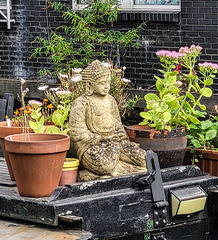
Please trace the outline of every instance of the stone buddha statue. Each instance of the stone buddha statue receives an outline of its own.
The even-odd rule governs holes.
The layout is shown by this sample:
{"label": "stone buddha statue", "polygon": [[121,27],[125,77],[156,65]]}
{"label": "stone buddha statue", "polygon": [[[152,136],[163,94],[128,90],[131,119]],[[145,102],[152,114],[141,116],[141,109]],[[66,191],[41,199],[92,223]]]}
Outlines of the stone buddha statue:
{"label": "stone buddha statue", "polygon": [[111,77],[111,70],[96,59],[86,67],[82,72],[82,80],[85,85],[86,90],[84,95],[82,95],[73,102],[70,114],[70,134],[75,146],[79,160],[83,167],[83,169],[79,171],[78,177],[79,181],[84,181],[93,180],[98,178],[116,176],[146,171],[146,162],[145,160],[146,152],[139,147],[137,143],[130,142],[126,133],[122,125],[116,102],[114,98],[109,94]]}

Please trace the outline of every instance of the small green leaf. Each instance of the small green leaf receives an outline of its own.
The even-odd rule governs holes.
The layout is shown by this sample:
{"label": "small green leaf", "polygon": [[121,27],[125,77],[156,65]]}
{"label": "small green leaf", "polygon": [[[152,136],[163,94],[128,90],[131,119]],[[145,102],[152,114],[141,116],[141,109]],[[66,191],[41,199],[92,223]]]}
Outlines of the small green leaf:
{"label": "small green leaf", "polygon": [[45,129],[45,126],[42,125],[41,127],[40,125],[36,132],[37,133],[44,133]]}
{"label": "small green leaf", "polygon": [[204,105],[199,105],[200,108],[205,111],[206,110],[206,106]]}
{"label": "small green leaf", "polygon": [[178,75],[178,72],[176,71],[172,71],[174,72],[170,72],[169,71],[168,76],[174,76]]}
{"label": "small green leaf", "polygon": [[206,136],[205,139],[208,140],[214,139],[217,135],[217,130],[210,130],[206,132]]}
{"label": "small green leaf", "polygon": [[213,124],[210,120],[205,120],[207,121],[202,121],[200,122],[200,126],[202,130],[205,130],[211,127]]}
{"label": "small green leaf", "polygon": [[197,91],[197,90],[192,84],[191,87],[196,93]]}
{"label": "small green leaf", "polygon": [[179,101],[180,100],[176,99],[174,101],[167,103],[170,108],[175,109],[179,108],[180,104],[179,105]]}
{"label": "small green leaf", "polygon": [[56,133],[60,134],[61,132],[59,128],[54,126],[49,126],[46,131],[46,133]]}
{"label": "small green leaf", "polygon": [[35,122],[31,121],[29,121],[29,124],[30,128],[34,129],[32,130],[38,129],[37,124]]}
{"label": "small green leaf", "polygon": [[157,80],[158,81],[161,83],[163,83],[163,80],[165,80],[157,76],[154,76]]}
{"label": "small green leaf", "polygon": [[194,124],[190,124],[189,127],[190,125],[190,129],[196,129],[197,131],[198,127]]}
{"label": "small green leaf", "polygon": [[70,129],[66,129],[63,131],[64,132],[62,133],[67,135],[69,133]]}
{"label": "small green leaf", "polygon": [[167,82],[168,86],[174,84],[175,83],[177,78],[176,78],[175,74],[174,76],[168,76],[167,78]]}
{"label": "small green leaf", "polygon": [[195,102],[195,98],[191,93],[187,92],[186,91],[186,96],[194,102]]}
{"label": "small green leaf", "polygon": [[205,97],[211,97],[212,93],[212,90],[209,88],[203,88],[202,91],[202,95]]}
{"label": "small green leaf", "polygon": [[145,101],[153,100],[160,101],[160,99],[157,95],[152,93],[149,93],[144,96]]}
{"label": "small green leaf", "polygon": [[163,84],[158,80],[157,79],[156,86],[157,90],[160,92],[164,91],[163,90]]}
{"label": "small green leaf", "polygon": [[201,148],[201,145],[199,141],[195,139],[191,139],[191,143],[193,144],[195,148]]}
{"label": "small green leaf", "polygon": [[68,117],[68,111],[65,111],[63,115],[64,122],[65,121],[66,121]]}
{"label": "small green leaf", "polygon": [[169,122],[171,119],[171,113],[170,112],[167,112],[163,113],[163,119],[165,123]]}
{"label": "small green leaf", "polygon": [[147,112],[141,112],[140,115],[141,117],[147,119],[151,120],[152,118],[152,116]]}
{"label": "small green leaf", "polygon": [[139,123],[139,125],[147,125],[148,123],[147,119],[146,121],[145,119],[144,121]]}
{"label": "small green leaf", "polygon": [[200,87],[198,83],[195,83],[195,85],[198,91],[201,92],[201,91]]}
{"label": "small green leaf", "polygon": [[171,102],[175,100],[175,97],[174,96],[170,94],[165,94],[167,95],[163,96],[163,101],[166,102]]}
{"label": "small green leaf", "polygon": [[189,118],[191,122],[195,124],[199,124],[199,121],[196,117],[189,115]]}
{"label": "small green leaf", "polygon": [[36,119],[34,120],[38,120],[41,115],[42,114],[36,111],[32,111],[31,114],[31,118]]}
{"label": "small green leaf", "polygon": [[54,112],[52,116],[52,121],[53,121],[55,125],[62,126],[64,124],[64,120],[63,116],[59,113],[58,112]]}
{"label": "small green leaf", "polygon": [[193,109],[189,103],[187,102],[185,102],[183,106],[190,110],[194,115],[195,113]]}
{"label": "small green leaf", "polygon": [[168,105],[163,105],[161,106],[160,106],[155,110],[159,112],[164,112],[168,109]]}
{"label": "small green leaf", "polygon": [[44,125],[44,116],[42,116],[39,121],[39,125]]}
{"label": "small green leaf", "polygon": [[199,107],[203,110],[205,111],[206,110],[206,106],[202,104],[201,105],[198,99],[196,102]]}
{"label": "small green leaf", "polygon": [[198,117],[206,118],[204,117],[208,114],[206,112],[202,112],[198,110],[195,110],[195,113],[197,116]]}
{"label": "small green leaf", "polygon": [[213,79],[209,78],[205,80],[204,83],[204,84],[209,86],[213,84]]}

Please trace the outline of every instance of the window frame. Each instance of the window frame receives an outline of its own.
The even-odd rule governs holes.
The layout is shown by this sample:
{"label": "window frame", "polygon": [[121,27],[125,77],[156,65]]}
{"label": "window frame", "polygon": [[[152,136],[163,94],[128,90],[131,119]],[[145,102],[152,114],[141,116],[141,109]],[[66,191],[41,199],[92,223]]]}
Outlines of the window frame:
{"label": "window frame", "polygon": [[[181,11],[181,0],[179,0],[179,4],[177,5],[163,5],[159,4],[155,5],[146,5],[145,7],[145,4],[134,4],[134,0],[120,0],[121,4],[121,11],[126,12],[124,11],[141,12],[143,11],[148,12],[154,12],[152,11],[159,12],[176,12]],[[72,5],[73,9],[77,10],[81,10],[86,6],[83,4],[77,4],[77,0],[72,0]]]}

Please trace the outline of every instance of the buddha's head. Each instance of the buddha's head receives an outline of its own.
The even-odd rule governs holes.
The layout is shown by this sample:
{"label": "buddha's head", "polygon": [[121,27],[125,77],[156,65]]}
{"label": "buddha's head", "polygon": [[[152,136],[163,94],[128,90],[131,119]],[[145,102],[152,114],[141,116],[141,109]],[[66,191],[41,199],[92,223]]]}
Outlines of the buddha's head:
{"label": "buddha's head", "polygon": [[108,94],[110,89],[111,74],[111,70],[100,62],[99,60],[96,60],[92,62],[82,71],[82,81],[84,82],[86,90],[86,95],[92,95],[94,94],[103,96]]}

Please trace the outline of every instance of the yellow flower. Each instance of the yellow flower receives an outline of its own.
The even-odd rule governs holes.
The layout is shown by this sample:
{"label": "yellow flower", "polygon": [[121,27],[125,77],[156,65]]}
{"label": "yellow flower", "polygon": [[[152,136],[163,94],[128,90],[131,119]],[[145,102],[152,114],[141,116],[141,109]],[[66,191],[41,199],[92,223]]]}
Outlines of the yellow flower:
{"label": "yellow flower", "polygon": [[26,108],[29,112],[31,109],[31,108],[28,104],[28,106],[26,106]]}
{"label": "yellow flower", "polygon": [[51,109],[55,107],[51,104],[50,104],[46,106],[48,107],[46,108],[50,108]]}
{"label": "yellow flower", "polygon": [[17,110],[13,113],[16,115],[20,114],[19,113],[18,109],[15,109]]}

